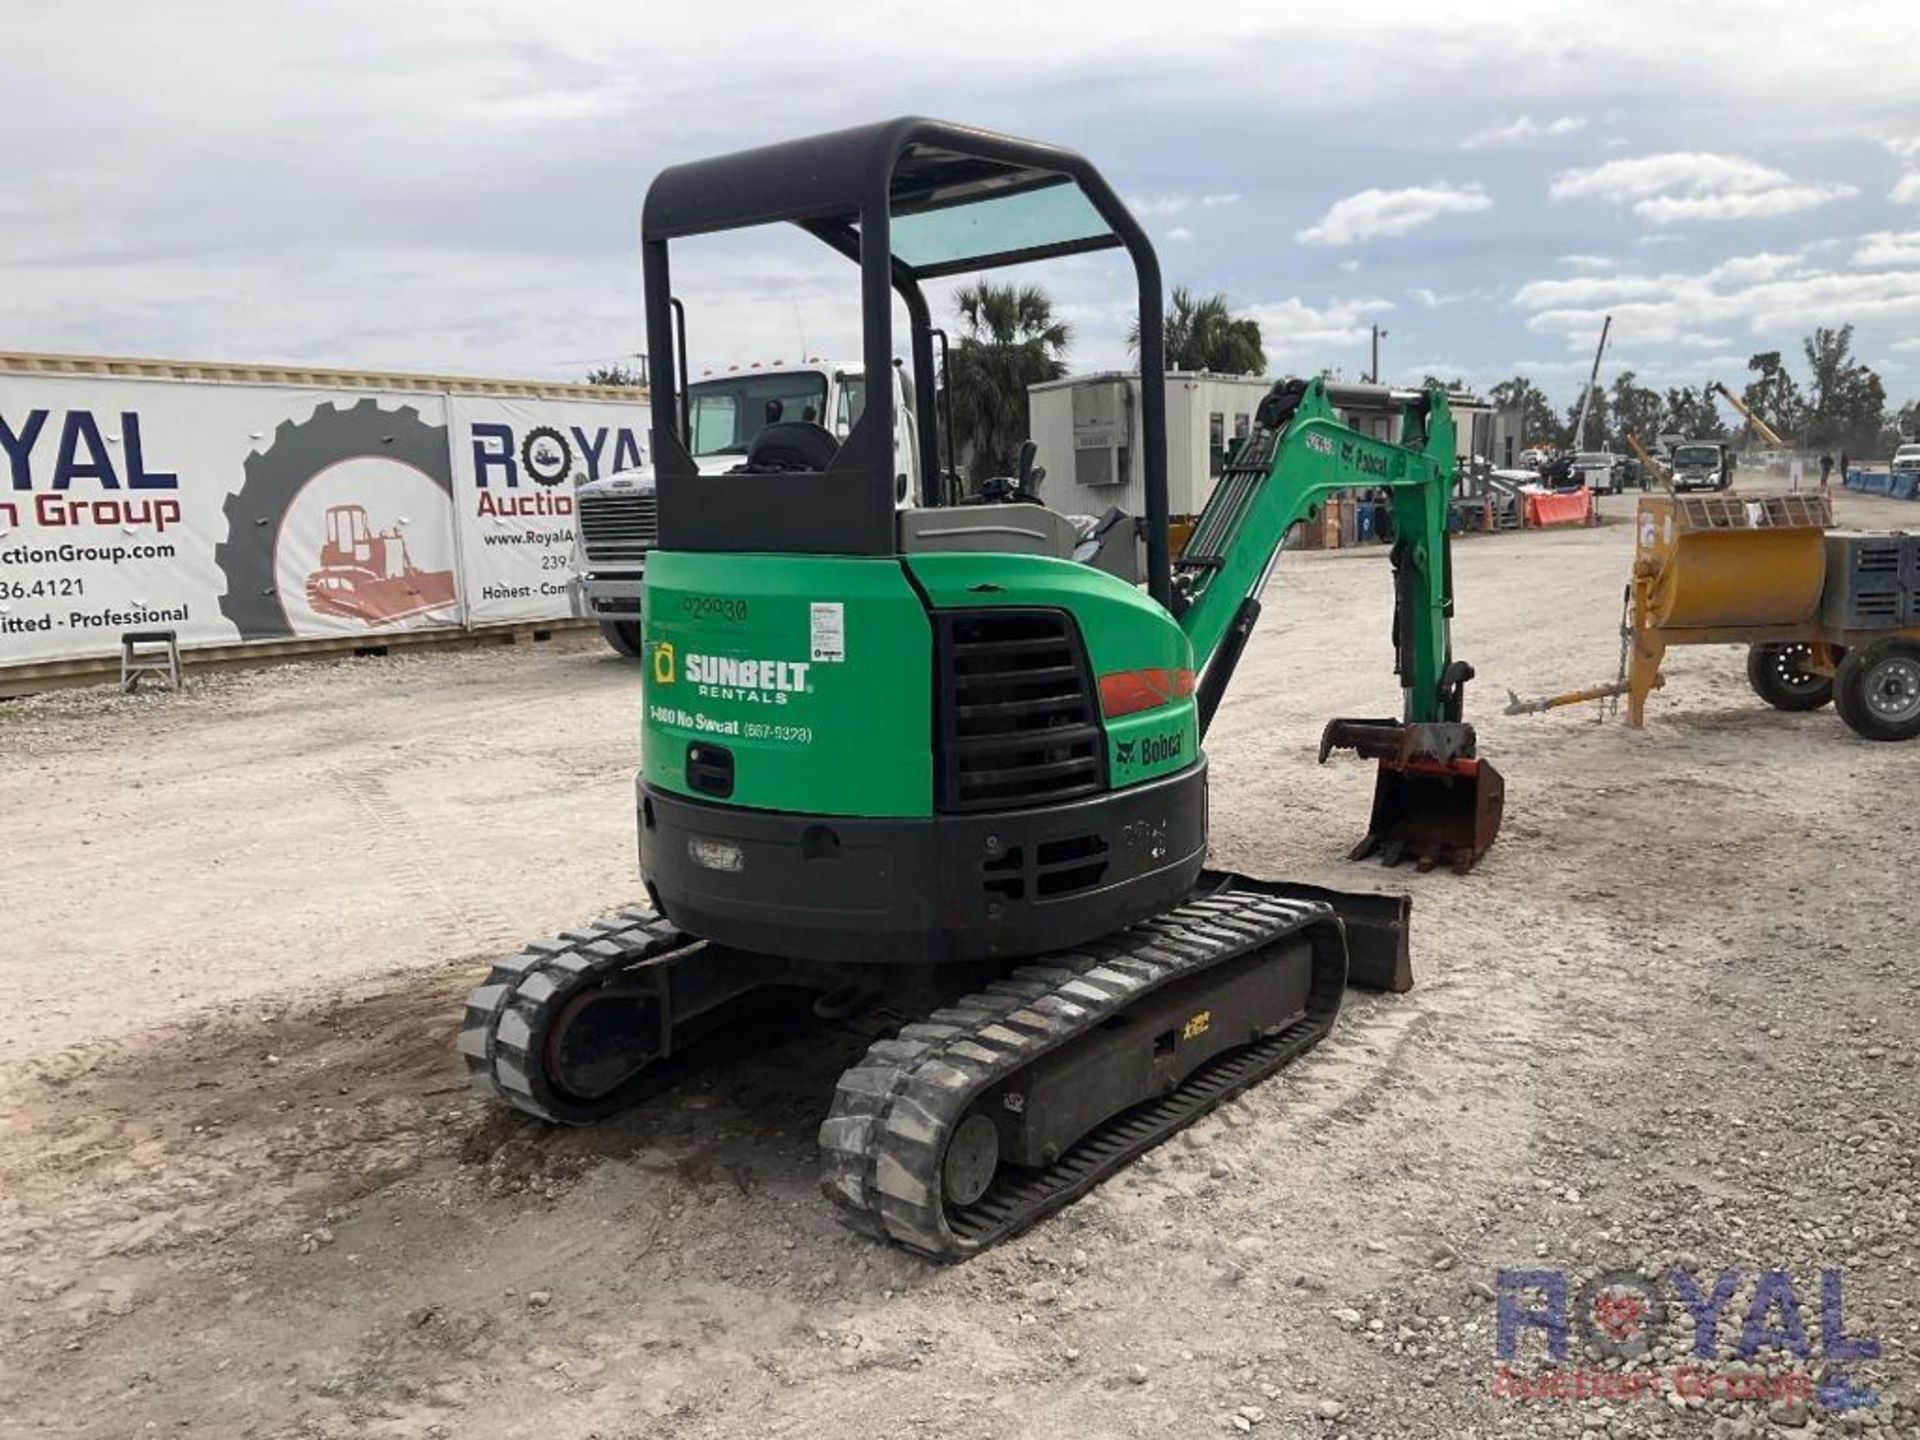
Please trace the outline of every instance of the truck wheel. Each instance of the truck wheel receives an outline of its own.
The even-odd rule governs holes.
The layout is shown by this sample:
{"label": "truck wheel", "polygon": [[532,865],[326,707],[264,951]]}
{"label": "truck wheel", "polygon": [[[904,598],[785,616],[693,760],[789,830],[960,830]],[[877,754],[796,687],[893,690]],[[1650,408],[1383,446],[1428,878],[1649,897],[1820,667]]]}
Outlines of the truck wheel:
{"label": "truck wheel", "polygon": [[1835,703],[1839,715],[1856,734],[1874,741],[1909,740],[1920,734],[1920,643],[1887,637],[1852,649],[1841,663],[1835,678]]}
{"label": "truck wheel", "polygon": [[1750,647],[1747,664],[1748,679],[1754,692],[1769,705],[1779,710],[1792,712],[1816,710],[1828,704],[1834,693],[1833,678],[1806,669],[1812,646],[1804,642],[1757,644]]}
{"label": "truck wheel", "polygon": [[639,621],[601,621],[599,627],[603,636],[610,647],[626,658],[639,659],[641,654],[641,638]]}

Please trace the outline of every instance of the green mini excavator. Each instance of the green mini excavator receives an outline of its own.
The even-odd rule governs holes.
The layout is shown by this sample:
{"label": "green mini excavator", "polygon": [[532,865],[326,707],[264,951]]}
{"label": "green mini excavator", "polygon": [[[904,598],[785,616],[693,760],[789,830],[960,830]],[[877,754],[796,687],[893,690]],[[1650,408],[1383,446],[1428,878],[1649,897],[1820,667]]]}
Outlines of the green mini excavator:
{"label": "green mini excavator", "polygon": [[[1395,648],[1404,714],[1328,723],[1319,754],[1346,747],[1379,760],[1371,824],[1356,851],[1466,871],[1495,838],[1503,787],[1461,716],[1468,666],[1451,657],[1448,510],[1456,460],[1445,393],[1295,380],[1273,386],[1177,556],[1169,543],[1161,273],[1146,234],[1095,169],[1077,153],[949,123],[907,118],[677,166],[657,176],[644,202],[643,243],[659,535],[645,571],[640,867],[649,902],[502,960],[469,999],[459,1047],[481,1088],[554,1123],[589,1123],[636,1102],[659,1064],[777,992],[812,992],[825,1016],[878,1000],[907,1020],[841,1076],[820,1130],[824,1190],[857,1224],[925,1255],[958,1259],[1026,1226],[1316,1042],[1331,1027],[1346,983],[1404,990],[1409,983],[1406,897],[1343,893],[1207,870],[1208,764],[1201,745],[1259,614],[1262,592],[1287,535],[1338,491],[1380,491],[1391,503]],[[967,503],[914,503],[895,457],[904,436],[924,477],[946,473],[926,281],[1112,248],[1129,256],[1137,278],[1143,514],[1076,521],[1039,505],[1029,467]],[[671,289],[669,246],[687,237],[775,223],[796,225],[858,266],[865,375],[888,373],[896,300],[908,319],[909,413],[896,416],[893,386],[870,384],[858,419],[836,434],[811,417],[771,417],[731,473],[703,473],[691,457],[683,308]],[[1342,423],[1354,411],[1389,414],[1398,439],[1379,439]]]}

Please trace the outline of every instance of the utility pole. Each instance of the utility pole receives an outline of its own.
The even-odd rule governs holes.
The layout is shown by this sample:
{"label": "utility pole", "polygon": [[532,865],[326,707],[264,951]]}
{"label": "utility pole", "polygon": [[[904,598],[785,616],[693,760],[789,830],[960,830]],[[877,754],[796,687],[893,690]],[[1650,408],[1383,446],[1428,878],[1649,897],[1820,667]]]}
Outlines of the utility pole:
{"label": "utility pole", "polygon": [[1371,362],[1369,374],[1369,383],[1379,385],[1379,348],[1381,339],[1386,337],[1391,333],[1376,323],[1371,326]]}

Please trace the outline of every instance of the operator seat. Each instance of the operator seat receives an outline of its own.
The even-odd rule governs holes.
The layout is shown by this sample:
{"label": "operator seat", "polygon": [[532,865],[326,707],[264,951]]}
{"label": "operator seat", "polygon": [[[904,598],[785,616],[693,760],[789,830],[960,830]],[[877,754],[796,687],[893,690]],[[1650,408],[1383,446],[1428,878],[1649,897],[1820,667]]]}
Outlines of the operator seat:
{"label": "operator seat", "polygon": [[823,426],[809,421],[776,421],[766,425],[749,445],[742,469],[747,473],[780,473],[787,472],[824,473],[840,447],[837,438]]}

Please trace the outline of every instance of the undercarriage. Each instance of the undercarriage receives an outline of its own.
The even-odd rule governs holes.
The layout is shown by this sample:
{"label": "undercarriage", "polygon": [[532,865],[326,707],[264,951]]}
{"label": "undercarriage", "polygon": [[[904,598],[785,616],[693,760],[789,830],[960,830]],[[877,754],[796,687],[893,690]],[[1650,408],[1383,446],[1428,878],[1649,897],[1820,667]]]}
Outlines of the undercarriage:
{"label": "undercarriage", "polygon": [[820,1131],[823,1189],[853,1224],[935,1259],[960,1259],[1019,1231],[1083,1193],[1122,1165],[1311,1048],[1332,1027],[1346,983],[1404,991],[1409,985],[1405,898],[1340,893],[1210,872],[1178,906],[1089,944],[1016,962],[889,968],[786,960],[695,939],[649,909],[633,908],[505,958],[469,996],[459,1046],[475,1083],[511,1106],[550,1122],[587,1125],[628,1108],[657,1088],[662,1064],[773,998],[811,992],[823,1017],[882,1002],[889,1012],[915,1016],[841,1075]]}

